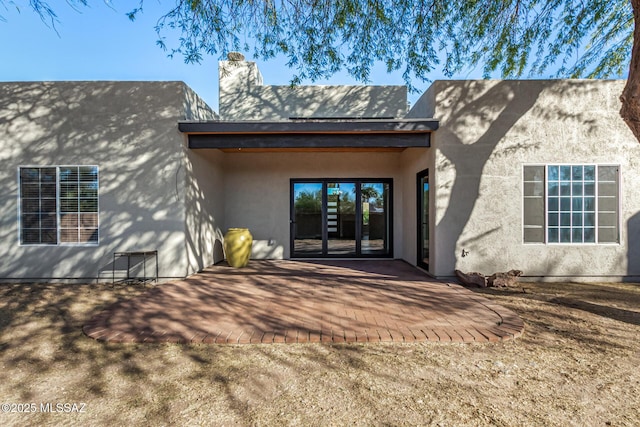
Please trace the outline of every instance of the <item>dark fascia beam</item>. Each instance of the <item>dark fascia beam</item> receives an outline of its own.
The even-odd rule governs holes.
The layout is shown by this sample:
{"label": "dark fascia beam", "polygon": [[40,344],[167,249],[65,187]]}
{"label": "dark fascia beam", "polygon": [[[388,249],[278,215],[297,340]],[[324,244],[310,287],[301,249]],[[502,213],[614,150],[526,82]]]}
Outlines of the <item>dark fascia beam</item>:
{"label": "dark fascia beam", "polygon": [[236,135],[259,134],[380,134],[388,133],[395,134],[429,133],[438,129],[439,121],[435,119],[368,119],[366,120],[314,120],[270,121],[182,121],[178,123],[179,131],[188,134],[227,134]]}
{"label": "dark fascia beam", "polygon": [[190,149],[204,149],[208,148],[227,149],[273,149],[302,148],[306,149],[345,148],[397,148],[420,147],[430,147],[430,133],[357,133],[325,134],[319,133],[311,134],[307,133],[269,134],[211,134],[197,133],[188,135],[188,144]]}

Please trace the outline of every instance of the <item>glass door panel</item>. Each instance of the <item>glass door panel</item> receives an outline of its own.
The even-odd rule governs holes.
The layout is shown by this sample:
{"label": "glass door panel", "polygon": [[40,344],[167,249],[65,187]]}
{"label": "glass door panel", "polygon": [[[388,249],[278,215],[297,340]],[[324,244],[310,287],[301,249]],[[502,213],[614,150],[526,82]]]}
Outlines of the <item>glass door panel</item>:
{"label": "glass door panel", "polygon": [[333,255],[337,255],[352,256],[356,254],[356,185],[352,182],[328,182],[326,189],[327,211],[326,217],[327,225],[327,244],[328,254]]}
{"label": "glass door panel", "polygon": [[389,184],[380,182],[372,182],[368,183],[361,183],[360,191],[362,204],[361,239],[361,254],[387,254],[389,251],[389,212],[388,208],[389,190]]}
{"label": "glass door panel", "polygon": [[320,182],[293,183],[293,198],[294,196],[292,226],[293,234],[293,249],[294,255],[321,255],[323,251],[323,222],[322,224],[323,184]]}
{"label": "glass door panel", "polygon": [[429,264],[429,193],[428,170],[424,170],[417,175],[417,187],[418,192],[417,196],[418,214],[418,255],[417,264],[428,270]]}
{"label": "glass door panel", "polygon": [[392,244],[392,179],[325,179],[297,180],[291,179],[291,257],[388,257],[393,255]]}

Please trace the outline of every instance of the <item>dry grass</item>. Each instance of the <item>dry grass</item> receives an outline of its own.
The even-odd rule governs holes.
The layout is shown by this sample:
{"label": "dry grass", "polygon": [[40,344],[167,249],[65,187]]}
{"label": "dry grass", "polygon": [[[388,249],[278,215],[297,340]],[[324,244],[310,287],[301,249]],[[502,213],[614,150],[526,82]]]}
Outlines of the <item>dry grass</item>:
{"label": "dry grass", "polygon": [[[87,319],[118,298],[129,298],[144,291],[139,287],[114,287],[107,285],[0,285],[0,403],[35,404],[36,413],[0,413],[0,425],[409,425],[502,425],[507,426],[554,425],[561,426],[638,425],[640,418],[640,286],[632,284],[565,284],[525,284],[523,288],[504,290],[482,290],[483,294],[516,311],[525,321],[527,329],[522,339],[496,344],[474,344],[242,345],[238,346],[103,344],[83,336],[81,326]],[[83,413],[42,413],[41,403],[86,403]]]}

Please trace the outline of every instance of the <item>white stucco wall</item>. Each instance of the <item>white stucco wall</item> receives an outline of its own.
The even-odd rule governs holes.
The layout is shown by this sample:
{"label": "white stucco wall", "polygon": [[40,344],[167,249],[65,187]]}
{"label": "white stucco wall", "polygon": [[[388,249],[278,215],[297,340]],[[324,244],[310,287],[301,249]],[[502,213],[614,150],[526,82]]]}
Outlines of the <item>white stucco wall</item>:
{"label": "white stucco wall", "polygon": [[400,166],[400,153],[392,152],[269,152],[267,153],[225,153],[222,161],[224,165],[225,200],[225,228],[238,227],[246,227],[250,229],[254,238],[252,257],[256,259],[265,258],[290,258],[290,178],[392,178],[394,186],[394,258],[402,258],[403,196],[402,172]]}
{"label": "white stucco wall", "polygon": [[[557,80],[553,81],[436,81],[430,90],[430,107],[441,124],[431,139],[434,152],[435,232],[433,236],[435,261],[433,273],[440,277],[452,276],[455,269],[490,274],[511,269],[521,269],[528,277],[565,280],[615,279],[640,276],[640,198],[637,190],[640,184],[640,146],[619,116],[619,98],[624,81]],[[524,244],[522,234],[523,221],[522,166],[533,163],[606,164],[620,165],[621,236],[619,244],[560,245],[556,244]],[[462,250],[469,253],[462,258]]]}
{"label": "white stucco wall", "polygon": [[[159,250],[160,277],[184,277],[189,270],[185,253],[185,195],[184,136],[178,132],[177,121],[194,114],[202,114],[207,109],[200,103],[184,100],[188,91],[182,82],[56,82],[52,83],[0,83],[0,90],[0,194],[0,280],[110,279],[113,251]],[[18,229],[18,166],[78,165],[99,165],[100,240],[98,246],[20,246]],[[193,111],[187,114],[186,104],[193,105]]]}

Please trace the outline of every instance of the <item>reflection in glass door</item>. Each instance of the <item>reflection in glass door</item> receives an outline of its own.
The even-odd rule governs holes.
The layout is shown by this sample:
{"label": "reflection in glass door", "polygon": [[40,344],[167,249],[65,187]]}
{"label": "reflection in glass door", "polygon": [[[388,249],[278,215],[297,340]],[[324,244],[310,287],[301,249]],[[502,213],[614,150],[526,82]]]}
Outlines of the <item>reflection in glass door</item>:
{"label": "reflection in glass door", "polygon": [[328,179],[315,179],[311,180],[291,180],[292,203],[291,208],[291,257],[392,257],[391,232],[392,227],[391,212],[391,195],[392,183],[390,179],[362,179],[350,180]]}
{"label": "reflection in glass door", "polygon": [[327,185],[327,246],[328,254],[335,255],[354,256],[356,253],[356,185],[352,182],[329,182]]}
{"label": "reflection in glass door", "polygon": [[291,221],[292,223],[293,249],[294,253],[301,255],[321,255],[323,251],[323,217],[322,213],[323,197],[323,184],[320,182],[293,183],[293,213]]}
{"label": "reflection in glass door", "polygon": [[384,254],[388,253],[390,224],[388,222],[389,217],[388,213],[389,187],[389,183],[377,182],[365,182],[361,184],[360,192],[362,204],[361,254]]}
{"label": "reflection in glass door", "polygon": [[418,208],[417,217],[418,236],[417,261],[418,265],[428,270],[429,266],[429,193],[428,170],[423,170],[417,174],[417,204]]}

